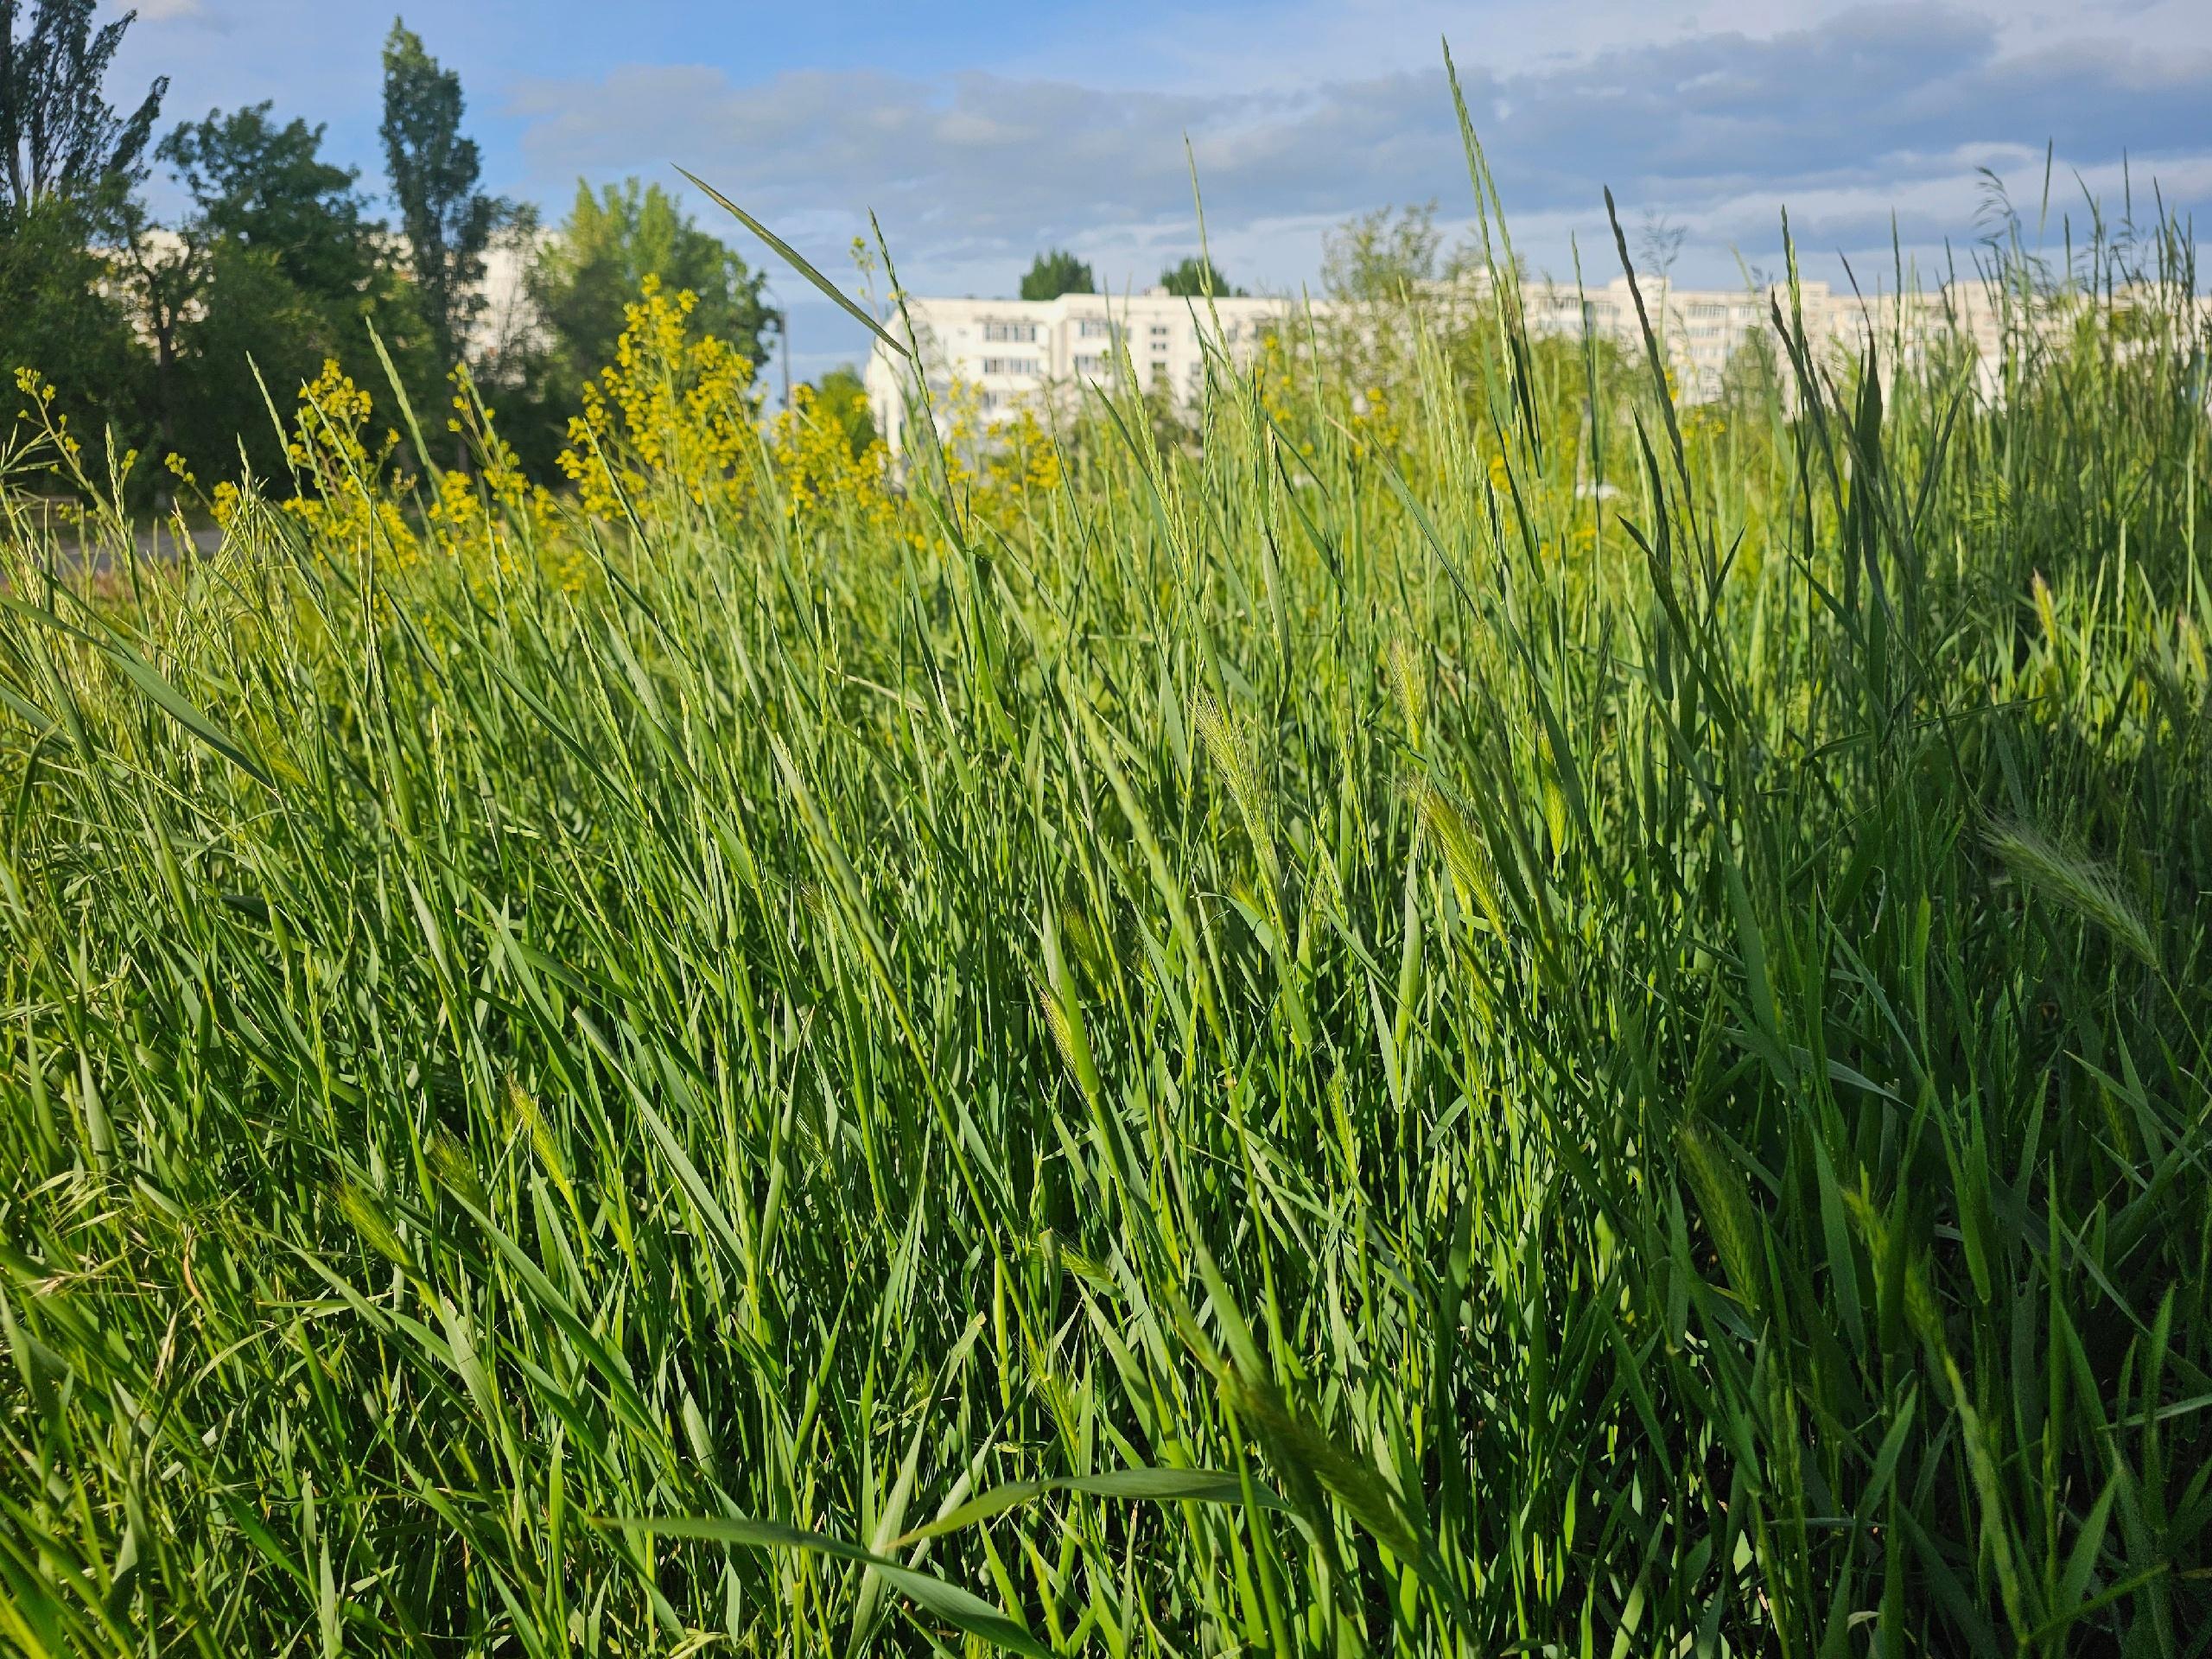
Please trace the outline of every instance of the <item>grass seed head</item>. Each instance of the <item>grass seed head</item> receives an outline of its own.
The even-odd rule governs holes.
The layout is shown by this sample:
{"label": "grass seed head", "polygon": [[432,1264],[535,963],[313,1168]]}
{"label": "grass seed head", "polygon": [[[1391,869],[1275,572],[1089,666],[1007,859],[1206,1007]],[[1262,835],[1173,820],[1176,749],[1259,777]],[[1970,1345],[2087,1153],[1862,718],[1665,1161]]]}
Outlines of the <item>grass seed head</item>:
{"label": "grass seed head", "polygon": [[416,1264],[398,1235],[371,1196],[355,1183],[346,1179],[337,1184],[334,1195],[340,1213],[365,1243],[396,1264],[411,1270]]}
{"label": "grass seed head", "polygon": [[1713,1239],[1731,1287],[1747,1306],[1756,1311],[1764,1301],[1764,1278],[1759,1222],[1740,1173],[1696,1118],[1687,1118],[1676,1134],[1677,1150],[1698,1205],[1699,1213]]}
{"label": "grass seed head", "polygon": [[1426,696],[1426,682],[1420,657],[1405,635],[1394,635],[1385,648],[1384,668],[1386,677],[1399,709],[1409,747],[1418,750],[1422,747]]}
{"label": "grass seed head", "polygon": [[2113,877],[2102,867],[2063,849],[2036,830],[2024,824],[1999,823],[1990,829],[1988,842],[2017,880],[2091,922],[2145,964],[2158,967],[2157,946],[2148,927],[2128,903]]}

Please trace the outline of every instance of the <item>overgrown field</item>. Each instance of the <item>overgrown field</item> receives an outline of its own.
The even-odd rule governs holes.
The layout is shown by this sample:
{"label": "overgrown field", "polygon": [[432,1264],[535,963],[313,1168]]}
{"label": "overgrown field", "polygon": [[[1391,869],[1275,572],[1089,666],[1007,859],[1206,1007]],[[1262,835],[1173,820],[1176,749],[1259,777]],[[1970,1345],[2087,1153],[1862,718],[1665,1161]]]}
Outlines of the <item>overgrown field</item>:
{"label": "overgrown field", "polygon": [[[290,481],[221,499],[224,545],[185,566],[73,575],[29,517],[48,447],[14,453],[0,645],[0,1643],[41,1654],[2202,1654],[2212,1628],[2211,1054],[2206,353],[2174,240],[2093,251],[2074,278],[2160,282],[2050,336],[2021,327],[1993,385],[1958,359],[1828,360],[1777,308],[1773,378],[1677,411],[1651,363],[1521,333],[1509,281],[1475,318],[1386,311],[1349,334],[1293,328],[1248,368],[1224,361],[1187,434],[1130,392],[981,447],[963,423],[894,481],[799,416],[757,432],[741,363],[697,341],[670,296],[648,297],[556,499],[516,477],[470,410],[471,472],[402,477],[390,398],[328,379],[302,397]],[[2024,322],[2039,274],[2005,264]]]}

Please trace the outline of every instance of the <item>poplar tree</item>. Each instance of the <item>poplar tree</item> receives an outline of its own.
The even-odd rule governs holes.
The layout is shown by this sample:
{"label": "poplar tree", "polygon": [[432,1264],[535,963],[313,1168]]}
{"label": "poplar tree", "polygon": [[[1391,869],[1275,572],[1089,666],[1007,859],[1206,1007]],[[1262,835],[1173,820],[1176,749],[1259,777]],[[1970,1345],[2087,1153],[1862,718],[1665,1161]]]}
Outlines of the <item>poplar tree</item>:
{"label": "poplar tree", "polygon": [[128,233],[131,193],[168,84],[159,77],[131,113],[121,115],[107,102],[103,86],[112,56],[136,15],[129,12],[95,29],[93,0],[0,0],[0,400],[12,399],[14,371],[26,367],[45,373],[59,391],[57,409],[89,443],[109,424],[123,429],[126,443],[137,436],[146,359],[111,283],[111,266],[99,248]]}
{"label": "poplar tree", "polygon": [[420,37],[397,18],[384,48],[384,112],[381,128],[391,183],[426,323],[442,360],[448,367],[462,362],[472,325],[484,309],[485,251],[503,215],[504,204],[478,189],[481,156],[477,143],[461,131],[465,104],[459,75],[429,56]]}
{"label": "poplar tree", "polygon": [[41,203],[56,199],[87,205],[105,195],[114,201],[143,173],[139,165],[168,84],[166,76],[155,79],[143,101],[128,117],[118,115],[105,99],[103,84],[112,57],[137,13],[130,11],[94,30],[94,0],[36,0],[27,10],[22,0],[0,0],[0,220],[13,221]]}

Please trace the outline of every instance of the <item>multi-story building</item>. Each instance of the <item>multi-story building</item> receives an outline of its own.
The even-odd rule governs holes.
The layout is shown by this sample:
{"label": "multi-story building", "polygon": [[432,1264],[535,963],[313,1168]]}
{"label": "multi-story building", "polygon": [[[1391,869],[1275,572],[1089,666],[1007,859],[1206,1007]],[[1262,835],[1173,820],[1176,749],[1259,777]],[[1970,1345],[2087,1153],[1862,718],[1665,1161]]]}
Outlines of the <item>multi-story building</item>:
{"label": "multi-story building", "polygon": [[[944,409],[957,384],[975,397],[984,420],[993,423],[1058,389],[1115,384],[1124,347],[1141,385],[1163,389],[1179,403],[1193,400],[1204,384],[1206,340],[1237,359],[1249,354],[1267,330],[1302,309],[1301,302],[1276,298],[1219,297],[1211,302],[1175,296],[1156,289],[1128,297],[1073,293],[1049,301],[908,298],[905,307],[916,336],[910,343],[926,373],[933,403]],[[913,366],[878,343],[867,366],[865,382],[876,426],[893,454],[902,452]]]}
{"label": "multi-story building", "polygon": [[[1712,402],[1722,394],[1729,361],[1758,335],[1779,349],[1773,316],[1799,317],[1816,365],[1829,368],[1875,344],[1885,375],[1948,340],[1971,350],[1985,393],[1996,390],[2010,329],[2050,338],[2077,320],[2093,302],[2081,296],[2024,304],[1977,279],[1899,294],[1838,292],[1827,282],[1802,281],[1794,296],[1786,286],[1692,289],[1643,282],[1643,317],[1627,278],[1592,289],[1535,280],[1522,284],[1522,312],[1531,335],[1607,340],[1641,361],[1646,316],[1683,403]],[[1111,384],[1119,372],[1116,353],[1125,344],[1140,385],[1160,387],[1187,404],[1204,386],[1204,346],[1218,315],[1221,346],[1235,359],[1249,354],[1268,328],[1306,315],[1360,323],[1331,305],[1274,298],[1216,299],[1212,307],[1156,290],[1127,298],[1073,294],[1049,302],[911,299],[906,303],[935,403],[943,409],[956,382],[976,399],[984,420],[994,423],[1057,388]],[[894,455],[901,450],[912,366],[878,345],[865,377],[874,418]],[[1425,299],[1446,311],[1488,305],[1488,281],[1480,277],[1432,289]],[[2212,329],[2212,296],[2195,299],[2196,328]],[[2115,307],[2138,302],[2125,290],[2109,296]],[[1785,394],[1793,383],[1786,364],[1781,370]]]}
{"label": "multi-story building", "polygon": [[[496,236],[484,252],[484,270],[473,289],[483,302],[470,318],[462,346],[473,363],[496,376],[502,357],[525,354],[547,344],[548,328],[530,293],[529,274],[543,237],[510,232]],[[157,227],[147,232],[139,245],[146,260],[154,264],[174,264],[186,253],[184,239],[174,231]],[[135,304],[128,311],[130,327],[142,340],[150,343],[152,322]],[[391,234],[384,240],[385,249],[404,264],[409,254],[405,238]],[[204,313],[204,302],[195,298],[183,308],[181,320],[195,321]],[[109,251],[111,264],[122,264],[129,254]],[[118,280],[111,276],[105,286],[113,294]]]}
{"label": "multi-story building", "polygon": [[1730,361],[1758,336],[1775,346],[1777,365],[1782,354],[1774,320],[1777,310],[1794,330],[1801,315],[1807,343],[1817,361],[1827,365],[1842,353],[1856,357],[1871,340],[1883,351],[1886,368],[1918,356],[1941,334],[1954,334],[1973,346],[1986,368],[1994,364],[2002,343],[1999,306],[1979,283],[1960,283],[1931,293],[1913,291],[1906,295],[1837,293],[1827,282],[1802,281],[1794,297],[1786,285],[1709,289],[1678,289],[1662,281],[1642,283],[1643,315],[1627,278],[1620,277],[1599,289],[1580,289],[1547,282],[1527,284],[1522,296],[1529,332],[1540,335],[1590,335],[1609,340],[1641,361],[1646,350],[1643,332],[1646,319],[1674,378],[1677,399],[1693,404],[1719,397]]}

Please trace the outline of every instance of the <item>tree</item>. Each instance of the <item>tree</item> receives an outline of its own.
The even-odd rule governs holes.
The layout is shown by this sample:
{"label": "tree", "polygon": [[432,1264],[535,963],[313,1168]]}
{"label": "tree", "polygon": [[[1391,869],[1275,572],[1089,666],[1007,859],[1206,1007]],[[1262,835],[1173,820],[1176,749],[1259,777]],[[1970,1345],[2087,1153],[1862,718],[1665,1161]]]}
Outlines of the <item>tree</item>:
{"label": "tree", "polygon": [[155,150],[194,200],[195,213],[167,232],[135,225],[124,253],[155,359],[156,415],[165,449],[185,449],[197,468],[227,471],[243,440],[265,474],[276,466],[256,372],[280,399],[332,356],[361,367],[366,344],[361,321],[384,260],[353,171],[324,160],[320,154],[324,129],[297,119],[278,126],[265,102],[176,127]]}
{"label": "tree", "polygon": [[134,199],[124,204],[119,219],[115,272],[137,313],[141,335],[151,347],[150,413],[163,458],[179,449],[177,377],[182,334],[190,318],[204,308],[207,252],[190,226],[177,233],[156,226],[142,204]]}
{"label": "tree", "polygon": [[213,110],[201,121],[179,125],[156,150],[190,194],[205,239],[226,239],[269,256],[282,274],[311,293],[335,299],[354,298],[365,290],[382,263],[379,244],[383,226],[368,215],[366,201],[356,188],[359,172],[325,160],[319,152],[326,128],[296,118],[280,127],[270,119],[270,102],[223,114]]}
{"label": "tree", "polygon": [[422,310],[441,360],[448,366],[463,362],[472,325],[483,308],[484,253],[506,205],[478,191],[481,158],[477,143],[460,131],[465,105],[459,76],[429,55],[420,37],[397,18],[384,48],[384,113],[380,128],[394,199],[397,204]]}
{"label": "tree", "polygon": [[783,320],[764,298],[765,273],[752,271],[734,251],[695,223],[677,199],[658,184],[644,186],[634,177],[595,193],[581,180],[569,215],[540,251],[529,276],[530,292],[551,337],[550,376],[555,400],[575,398],[583,383],[612,361],[624,323],[624,306],[637,298],[646,276],[655,276],[671,291],[689,290],[698,296],[693,322],[702,332],[723,339],[758,365],[765,364]]}
{"label": "tree", "polygon": [[470,366],[480,391],[496,396],[504,406],[533,396],[545,354],[542,319],[531,290],[531,281],[543,240],[539,212],[534,203],[505,203],[500,221],[487,245],[486,304],[476,324],[477,360]]}
{"label": "tree", "polygon": [[156,226],[135,206],[129,213],[118,269],[135,303],[154,359],[153,415],[165,448],[182,451],[197,474],[210,480],[236,469],[242,444],[249,461],[264,479],[282,476],[284,455],[265,408],[264,391],[285,410],[297,387],[334,359],[360,384],[380,388],[385,379],[369,340],[372,318],[418,410],[435,409],[442,370],[410,286],[387,250],[384,231],[357,188],[359,174],[321,156],[324,129],[297,119],[278,124],[265,103],[181,124],[156,149],[191,198],[194,211],[169,227]]}
{"label": "tree", "polygon": [[1662,283],[1668,282],[1687,236],[1687,228],[1661,212],[1647,209],[1642,213],[1637,235],[1637,254],[1646,276],[1656,273]]}
{"label": "tree", "polygon": [[27,30],[22,29],[23,0],[0,0],[0,221],[11,221],[49,197],[114,206],[143,172],[138,166],[167,88],[167,77],[155,79],[145,99],[129,117],[119,117],[105,99],[102,86],[111,60],[136,14],[130,11],[94,31],[94,0],[35,0]]}
{"label": "tree", "polygon": [[[55,414],[67,416],[70,426],[88,448],[96,448],[104,426],[117,427],[123,443],[137,442],[143,416],[147,356],[134,337],[125,307],[112,290],[109,264],[87,243],[85,215],[71,202],[50,197],[10,213],[0,232],[0,399],[13,398],[15,371],[26,368],[40,371],[56,389]],[[12,404],[0,403],[0,429],[4,429]]]}
{"label": "tree", "polygon": [[815,384],[814,410],[817,416],[842,428],[853,458],[858,459],[877,441],[878,434],[861,373],[850,365],[843,365],[824,372]]}
{"label": "tree", "polygon": [[1333,299],[1364,302],[1404,300],[1440,277],[1444,237],[1435,226],[1436,202],[1432,202],[1401,209],[1388,206],[1348,220],[1325,236],[1323,265],[1323,285]]}
{"label": "tree", "polygon": [[1199,256],[1185,257],[1179,264],[1164,269],[1159,282],[1170,296],[1186,297],[1217,297],[1244,296],[1246,289],[1231,286],[1207,257]]}
{"label": "tree", "polygon": [[92,29],[92,0],[0,0],[0,375],[24,367],[41,370],[56,387],[56,407],[89,446],[107,423],[123,427],[126,443],[140,423],[145,356],[132,335],[126,310],[112,290],[111,267],[93,248],[118,232],[167,81],[156,79],[138,108],[118,117],[103,93],[106,71],[134,14]]}
{"label": "tree", "polygon": [[1020,279],[1020,297],[1026,301],[1053,299],[1067,293],[1090,294],[1096,291],[1091,268],[1068,251],[1055,249],[1038,253],[1029,271]]}

